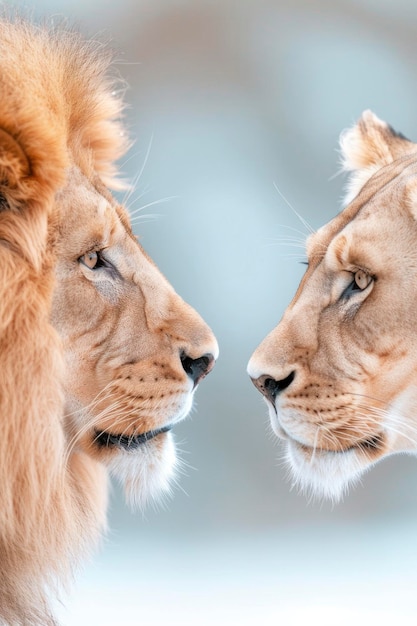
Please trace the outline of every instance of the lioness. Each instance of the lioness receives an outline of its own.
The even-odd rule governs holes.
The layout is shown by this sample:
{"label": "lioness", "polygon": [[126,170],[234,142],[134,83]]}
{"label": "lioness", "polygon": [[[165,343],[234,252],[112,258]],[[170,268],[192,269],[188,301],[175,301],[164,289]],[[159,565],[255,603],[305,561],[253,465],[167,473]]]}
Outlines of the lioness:
{"label": "lioness", "polygon": [[136,241],[126,210],[112,197],[106,186],[117,187],[114,163],[129,147],[121,120],[121,93],[110,73],[111,57],[99,42],[84,41],[77,33],[37,26],[21,21],[0,19],[0,459],[0,623],[30,626],[56,624],[48,607],[48,592],[64,579],[81,557],[90,551],[105,525],[107,473],[112,472],[124,485],[129,500],[141,503],[167,489],[175,463],[175,450],[170,430],[189,413],[196,387],[213,366],[218,354],[217,342],[207,325],[176,293]]}
{"label": "lioness", "polygon": [[308,267],[295,296],[277,327],[264,339],[249,361],[248,372],[256,386],[266,399],[272,427],[277,436],[285,440],[286,456],[298,485],[319,495],[339,499],[347,486],[377,461],[393,453],[417,450],[417,426],[415,414],[417,399],[417,220],[417,145],[407,140],[367,110],[356,125],[340,137],[344,168],[350,172],[348,206],[307,240]]}

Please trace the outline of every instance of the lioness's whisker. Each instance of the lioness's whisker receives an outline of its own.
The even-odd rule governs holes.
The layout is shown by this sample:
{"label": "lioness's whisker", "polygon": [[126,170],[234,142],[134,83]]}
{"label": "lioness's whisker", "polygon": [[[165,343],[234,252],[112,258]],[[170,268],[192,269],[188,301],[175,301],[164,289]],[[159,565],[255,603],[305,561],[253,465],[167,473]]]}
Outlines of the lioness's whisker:
{"label": "lioness's whisker", "polygon": [[298,218],[309,233],[314,233],[315,231],[310,225],[295,209],[290,203],[280,190],[275,182],[273,183],[274,187],[280,196],[291,210]]}

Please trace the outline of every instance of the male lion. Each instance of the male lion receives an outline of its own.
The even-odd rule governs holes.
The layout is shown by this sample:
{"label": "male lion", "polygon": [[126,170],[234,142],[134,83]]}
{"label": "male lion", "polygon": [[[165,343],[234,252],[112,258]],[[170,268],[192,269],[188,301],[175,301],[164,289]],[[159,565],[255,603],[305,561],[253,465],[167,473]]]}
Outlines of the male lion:
{"label": "male lion", "polygon": [[109,73],[110,56],[99,43],[84,41],[75,33],[35,26],[23,21],[1,19],[0,24],[0,454],[0,623],[44,626],[55,623],[48,608],[47,591],[61,581],[83,553],[90,549],[105,524],[107,470],[111,470],[124,484],[129,500],[140,503],[166,489],[176,459],[170,429],[189,412],[195,387],[211,369],[219,351],[211,331],[192,308],[182,301],[138,244],[132,232],[127,212],[112,198],[105,185],[116,186],[114,163],[129,146],[120,120],[122,100]]}
{"label": "male lion", "polygon": [[336,499],[341,497],[347,485],[380,459],[396,452],[417,451],[417,426],[415,414],[417,401],[417,146],[392,130],[389,126],[367,110],[356,125],[341,136],[341,145],[345,169],[351,172],[349,184],[349,205],[331,221],[309,237],[307,244],[308,268],[295,296],[277,327],[265,338],[249,360],[248,372],[256,386],[266,399],[273,429],[286,443],[287,459],[297,483],[316,494]]}

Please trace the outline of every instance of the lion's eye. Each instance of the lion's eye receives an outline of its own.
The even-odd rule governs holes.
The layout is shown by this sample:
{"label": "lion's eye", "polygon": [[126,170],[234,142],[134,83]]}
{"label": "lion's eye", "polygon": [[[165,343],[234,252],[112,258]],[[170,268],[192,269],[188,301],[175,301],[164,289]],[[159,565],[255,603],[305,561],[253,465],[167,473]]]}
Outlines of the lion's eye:
{"label": "lion's eye", "polygon": [[80,257],[80,261],[90,269],[94,269],[96,266],[98,262],[98,255],[96,251],[90,251]]}
{"label": "lion's eye", "polygon": [[362,270],[357,270],[354,275],[354,285],[352,285],[353,289],[360,290],[364,290],[370,283],[372,279],[371,276]]}
{"label": "lion's eye", "polygon": [[80,257],[79,260],[82,263],[87,267],[92,270],[97,269],[103,265],[102,259],[100,253],[97,251],[89,251]]}

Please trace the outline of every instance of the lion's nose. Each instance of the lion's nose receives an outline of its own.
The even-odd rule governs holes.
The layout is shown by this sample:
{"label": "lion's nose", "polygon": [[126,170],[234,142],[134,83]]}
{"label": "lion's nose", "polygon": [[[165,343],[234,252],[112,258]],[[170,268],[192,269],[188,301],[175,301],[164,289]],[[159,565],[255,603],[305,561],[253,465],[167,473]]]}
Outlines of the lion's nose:
{"label": "lion's nose", "polygon": [[210,353],[205,354],[199,358],[193,359],[182,352],[181,357],[181,363],[184,370],[189,377],[193,382],[195,387],[211,370],[214,367],[215,359],[214,355]]}
{"label": "lion's nose", "polygon": [[266,374],[261,376],[257,378],[251,378],[251,379],[255,386],[265,397],[268,400],[274,405],[277,396],[291,384],[294,379],[295,375],[295,371],[292,371],[288,376],[280,380],[277,380]]}

